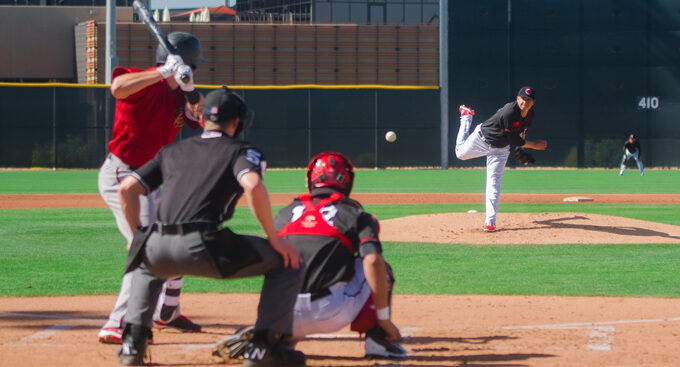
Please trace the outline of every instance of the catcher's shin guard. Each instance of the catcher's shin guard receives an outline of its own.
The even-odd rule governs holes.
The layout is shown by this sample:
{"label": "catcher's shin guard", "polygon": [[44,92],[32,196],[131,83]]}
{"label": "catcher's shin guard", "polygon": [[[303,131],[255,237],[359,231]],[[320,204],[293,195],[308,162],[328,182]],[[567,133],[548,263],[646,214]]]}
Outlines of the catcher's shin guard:
{"label": "catcher's shin guard", "polygon": [[237,359],[242,357],[247,345],[253,337],[254,333],[254,326],[247,326],[239,329],[233,334],[217,342],[213,350],[213,355],[223,358],[226,361]]}

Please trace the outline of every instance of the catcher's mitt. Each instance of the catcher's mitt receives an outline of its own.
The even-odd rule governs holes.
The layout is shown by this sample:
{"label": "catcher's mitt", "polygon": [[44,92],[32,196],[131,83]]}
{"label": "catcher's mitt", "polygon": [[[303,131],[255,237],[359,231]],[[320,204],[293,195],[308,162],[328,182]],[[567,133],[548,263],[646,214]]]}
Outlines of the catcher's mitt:
{"label": "catcher's mitt", "polygon": [[247,326],[239,329],[232,335],[223,339],[216,344],[213,350],[213,356],[221,357],[226,361],[235,360],[242,356],[245,351],[246,346],[253,337],[254,330],[254,326]]}
{"label": "catcher's mitt", "polygon": [[520,148],[516,148],[515,153],[514,151],[514,156],[516,160],[525,165],[530,165],[535,163],[535,160],[533,156],[524,150]]}

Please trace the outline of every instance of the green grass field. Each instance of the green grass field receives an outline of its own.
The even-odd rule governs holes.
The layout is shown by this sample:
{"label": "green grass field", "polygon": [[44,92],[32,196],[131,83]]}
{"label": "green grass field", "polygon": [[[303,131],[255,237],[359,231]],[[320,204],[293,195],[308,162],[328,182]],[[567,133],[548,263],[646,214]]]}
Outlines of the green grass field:
{"label": "green grass field", "polygon": [[[644,177],[640,177],[635,170],[628,170],[624,176],[618,176],[618,170],[541,170],[507,169],[503,177],[503,192],[510,193],[679,193],[680,170],[647,170]],[[357,170],[354,188],[355,192],[412,192],[435,193],[473,193],[484,192],[485,173],[484,169],[439,170]],[[35,193],[97,193],[97,170],[87,171],[0,171],[0,194]],[[265,176],[265,181],[270,192],[279,193],[298,192],[304,190],[304,170],[268,170]]]}
{"label": "green grass field", "polygon": [[[397,293],[420,294],[506,294],[662,297],[680,297],[678,265],[680,261],[679,244],[633,245],[588,245],[484,246],[386,242],[384,246],[385,254],[397,273]],[[91,209],[44,209],[0,210],[0,267],[4,270],[0,276],[0,296],[23,296],[117,294],[125,256],[124,243],[107,208]],[[612,170],[507,170],[503,180],[503,192],[574,193],[679,193],[680,171],[649,171],[641,178],[632,170],[622,177]],[[484,170],[362,170],[357,173],[356,192],[483,192]],[[0,171],[0,193],[95,193],[97,171]],[[680,226],[680,205],[662,204],[508,204],[500,204],[500,212],[558,212],[575,211],[620,216]],[[472,208],[483,211],[483,203],[475,204],[383,205],[367,205],[366,209],[382,220],[409,215],[446,212],[462,212]],[[187,277],[183,292],[258,292],[261,279],[223,281]],[[278,171],[267,172],[266,182],[271,192],[300,192],[303,187],[302,170]],[[235,218],[228,223],[236,232],[260,234],[259,226],[246,208],[237,208]]]}

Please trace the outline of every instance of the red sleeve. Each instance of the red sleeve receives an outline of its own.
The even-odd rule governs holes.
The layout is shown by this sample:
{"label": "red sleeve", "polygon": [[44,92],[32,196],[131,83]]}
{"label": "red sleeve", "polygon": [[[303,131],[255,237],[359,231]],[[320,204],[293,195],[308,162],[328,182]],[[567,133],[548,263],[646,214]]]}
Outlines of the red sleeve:
{"label": "red sleeve", "polygon": [[[152,88],[151,87],[158,84],[157,83],[145,88],[123,99],[129,102],[134,102],[144,98],[149,92]],[[112,71],[112,80],[119,76],[124,74],[141,72],[145,70],[134,68],[126,68],[119,66]]]}

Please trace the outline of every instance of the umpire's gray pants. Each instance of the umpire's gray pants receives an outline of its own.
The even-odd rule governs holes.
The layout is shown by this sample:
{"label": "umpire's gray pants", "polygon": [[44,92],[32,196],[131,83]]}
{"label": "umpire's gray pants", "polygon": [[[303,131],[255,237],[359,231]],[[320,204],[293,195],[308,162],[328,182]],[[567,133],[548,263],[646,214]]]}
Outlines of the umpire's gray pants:
{"label": "umpire's gray pants", "polygon": [[[158,297],[164,280],[182,275],[189,275],[221,279],[221,275],[215,267],[208,252],[203,244],[200,233],[196,232],[180,235],[162,235],[155,230],[147,241],[143,265],[133,272],[131,296],[124,322],[152,327],[152,318]],[[266,239],[254,236],[241,236],[256,249],[262,260],[239,270],[225,279],[233,279],[265,275],[259,303],[257,320],[255,326],[256,330],[268,329],[288,335],[292,334],[293,310],[297,295],[301,288],[304,277],[303,265],[298,269],[284,268],[282,257],[273,250]]]}
{"label": "umpire's gray pants", "polygon": [[[121,208],[118,193],[121,181],[134,171],[115,155],[109,154],[100,169],[98,176],[98,186],[101,197],[113,213],[118,228],[128,245],[132,240],[133,234]],[[179,293],[183,283],[183,278],[167,279],[164,292],[160,296],[159,304],[154,319],[168,323],[180,316]],[[127,311],[131,284],[131,273],[123,276],[118,297],[106,323],[101,328],[120,328],[123,318]],[[161,190],[160,188],[149,194],[140,196],[140,225],[146,226],[154,222],[157,207],[160,200]]]}

